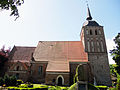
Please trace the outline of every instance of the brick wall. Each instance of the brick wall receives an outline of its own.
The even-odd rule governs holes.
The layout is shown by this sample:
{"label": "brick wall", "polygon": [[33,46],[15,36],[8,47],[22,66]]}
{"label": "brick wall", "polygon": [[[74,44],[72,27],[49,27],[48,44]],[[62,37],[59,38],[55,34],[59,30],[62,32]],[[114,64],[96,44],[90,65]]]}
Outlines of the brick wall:
{"label": "brick wall", "polygon": [[[31,68],[31,75],[34,81],[34,82],[41,83],[45,83],[45,79],[46,71],[47,63],[39,62],[33,62]],[[38,70],[40,65],[41,66],[43,67],[43,73],[41,74],[39,74]]]}
{"label": "brick wall", "polygon": [[[47,72],[45,80],[46,84],[57,84],[57,79],[60,75],[61,76],[64,78],[64,85],[67,86],[69,85],[69,73],[65,73],[64,71],[64,73],[62,72],[56,73],[58,72],[54,73],[56,72]],[[55,80],[55,83],[52,82]]]}
{"label": "brick wall", "polygon": [[[19,62],[7,62],[6,65],[6,70],[5,74],[8,74],[10,76],[14,75],[15,77],[17,73],[19,74],[19,78],[17,79],[20,79],[24,81],[25,83],[28,79],[29,75],[28,69],[28,65],[26,69],[24,66],[23,63]],[[16,70],[16,69],[19,65],[19,70]],[[24,63],[26,66],[27,64],[28,63]]]}
{"label": "brick wall", "polygon": [[88,56],[89,58],[90,64],[92,68],[92,70],[94,74],[94,76],[98,85],[105,85],[110,86],[111,85],[110,70],[108,61],[108,57],[106,53],[97,53],[99,54],[95,53],[97,54],[93,53],[95,54],[91,53],[90,55],[90,52]]}

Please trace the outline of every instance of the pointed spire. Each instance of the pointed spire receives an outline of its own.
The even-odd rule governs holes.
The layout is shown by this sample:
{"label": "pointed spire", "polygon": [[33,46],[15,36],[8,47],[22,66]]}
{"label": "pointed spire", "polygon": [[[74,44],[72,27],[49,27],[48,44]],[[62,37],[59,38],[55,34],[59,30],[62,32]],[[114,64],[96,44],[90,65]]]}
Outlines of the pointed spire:
{"label": "pointed spire", "polygon": [[92,18],[89,8],[88,3],[87,6],[87,16],[86,20],[92,20]]}

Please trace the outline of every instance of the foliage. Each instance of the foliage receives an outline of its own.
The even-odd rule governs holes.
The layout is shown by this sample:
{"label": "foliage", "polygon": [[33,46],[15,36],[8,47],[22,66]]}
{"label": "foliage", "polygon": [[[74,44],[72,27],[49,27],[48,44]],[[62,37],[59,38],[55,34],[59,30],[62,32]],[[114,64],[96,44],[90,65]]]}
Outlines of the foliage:
{"label": "foliage", "polygon": [[[56,86],[51,86],[39,84],[22,84],[20,85],[18,86],[20,87],[8,87],[9,90],[14,90],[12,89],[18,90],[16,89],[23,90],[23,89],[26,90],[32,90],[30,89],[35,90],[68,90],[68,87],[64,87]],[[28,87],[31,85],[33,87]]]}
{"label": "foliage", "polygon": [[88,83],[88,90],[101,90],[97,87],[96,87],[92,84]]}
{"label": "foliage", "polygon": [[113,76],[117,77],[117,83],[116,88],[112,89],[110,87],[110,90],[120,90],[120,75],[118,74],[116,69],[115,69],[117,65],[116,64],[112,64],[111,66],[110,64],[110,71],[112,75]]}
{"label": "foliage", "polygon": [[8,76],[7,74],[3,77],[5,78],[0,78],[0,86],[4,86],[2,85],[9,86],[15,86],[17,82],[17,80],[15,76]]}
{"label": "foliage", "polygon": [[10,84],[10,77],[6,74],[4,77],[4,82],[6,86],[9,86]]}
{"label": "foliage", "polygon": [[107,89],[109,87],[105,86],[96,86],[96,87],[101,89],[102,88]]}
{"label": "foliage", "polygon": [[11,15],[16,16],[16,20],[19,16],[18,10],[18,6],[22,6],[20,5],[24,3],[24,0],[0,0],[0,6],[1,10],[11,10],[11,12],[10,16],[13,16]]}
{"label": "foliage", "polygon": [[115,60],[116,66],[115,68],[117,72],[120,76],[120,69],[119,71],[120,67],[120,33],[117,33],[119,34],[115,37],[114,41],[116,45],[116,47],[112,50],[110,52],[113,57],[114,62]]}
{"label": "foliage", "polygon": [[115,60],[116,66],[113,68],[115,68],[114,71],[110,71],[113,72],[115,72],[117,76],[117,83],[116,88],[119,90],[120,88],[120,33],[117,33],[119,34],[115,37],[114,41],[116,45],[116,47],[112,50],[110,52],[113,57],[114,62]]}
{"label": "foliage", "polygon": [[3,77],[4,75],[3,71],[4,73],[4,65],[7,60],[8,60],[8,56],[10,52],[10,48],[6,50],[5,51],[5,46],[3,46],[0,50],[0,77]]}
{"label": "foliage", "polygon": [[[101,90],[97,87],[96,87],[93,85],[89,83],[88,86],[88,90]],[[75,83],[67,90],[77,90],[77,86],[76,88],[77,83]]]}
{"label": "foliage", "polygon": [[5,50],[5,46],[3,46],[0,50],[0,64],[3,63],[8,60],[8,57],[10,50],[11,49]]}
{"label": "foliage", "polygon": [[24,83],[22,80],[17,80],[17,85],[20,85]]}
{"label": "foliage", "polygon": [[17,80],[15,76],[11,76],[10,79],[10,86],[15,86],[17,82]]}
{"label": "foliage", "polygon": [[115,77],[117,77],[117,73],[115,69],[116,65],[117,64],[110,64],[110,74]]}
{"label": "foliage", "polygon": [[76,90],[78,88],[74,87],[78,84],[74,83],[73,86],[72,84],[68,90]]}
{"label": "foliage", "polygon": [[120,75],[118,73],[117,76],[117,82],[116,89],[119,90],[120,90]]}
{"label": "foliage", "polygon": [[4,82],[3,78],[0,78],[0,85],[1,87],[4,83]]}
{"label": "foliage", "polygon": [[78,72],[79,64],[76,69],[76,73],[73,79],[73,81],[75,84],[78,80],[79,82],[78,77]]}

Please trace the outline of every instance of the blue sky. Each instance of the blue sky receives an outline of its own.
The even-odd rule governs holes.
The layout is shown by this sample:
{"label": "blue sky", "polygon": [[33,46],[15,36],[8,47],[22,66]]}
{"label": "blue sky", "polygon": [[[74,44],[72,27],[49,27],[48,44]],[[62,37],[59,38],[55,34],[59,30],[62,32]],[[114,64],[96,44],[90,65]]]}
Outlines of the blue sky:
{"label": "blue sky", "polygon": [[[0,47],[2,47],[2,45],[6,45],[6,47],[13,46],[13,45],[22,46],[37,46],[39,40],[40,41],[79,41],[80,39],[79,35],[81,30],[82,25],[86,19],[87,11],[86,1],[84,0],[25,0],[25,3],[20,7],[19,8],[20,18],[17,19],[17,21],[14,21],[15,17],[10,17],[10,11],[0,11],[0,27],[1,31],[0,40]],[[112,48],[114,44],[111,40],[116,36],[119,31],[120,33],[120,22],[119,24],[120,18],[120,1],[118,0],[88,0],[89,5],[90,9],[93,19],[97,21],[100,25],[104,26],[104,28],[108,50]]]}

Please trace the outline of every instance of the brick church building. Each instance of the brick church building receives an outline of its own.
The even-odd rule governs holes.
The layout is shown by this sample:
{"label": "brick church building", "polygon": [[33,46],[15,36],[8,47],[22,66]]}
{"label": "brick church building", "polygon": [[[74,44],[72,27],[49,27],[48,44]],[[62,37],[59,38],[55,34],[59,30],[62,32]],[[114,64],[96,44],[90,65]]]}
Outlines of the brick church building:
{"label": "brick church building", "polygon": [[81,64],[88,63],[90,64],[94,79],[94,83],[95,81],[97,85],[111,85],[110,72],[108,59],[108,55],[107,51],[105,38],[103,26],[99,25],[96,21],[92,20],[92,19],[89,8],[88,6],[87,11],[87,17],[82,27],[80,35],[81,40],[79,41],[39,41],[37,47],[28,47],[14,46],[10,53],[8,62],[6,64],[6,73],[9,75],[15,75],[18,79],[22,79],[23,81],[27,81],[32,80],[37,83],[39,83],[52,84],[53,82],[58,85],[69,85],[73,83],[73,79],[75,75],[77,65]]}

